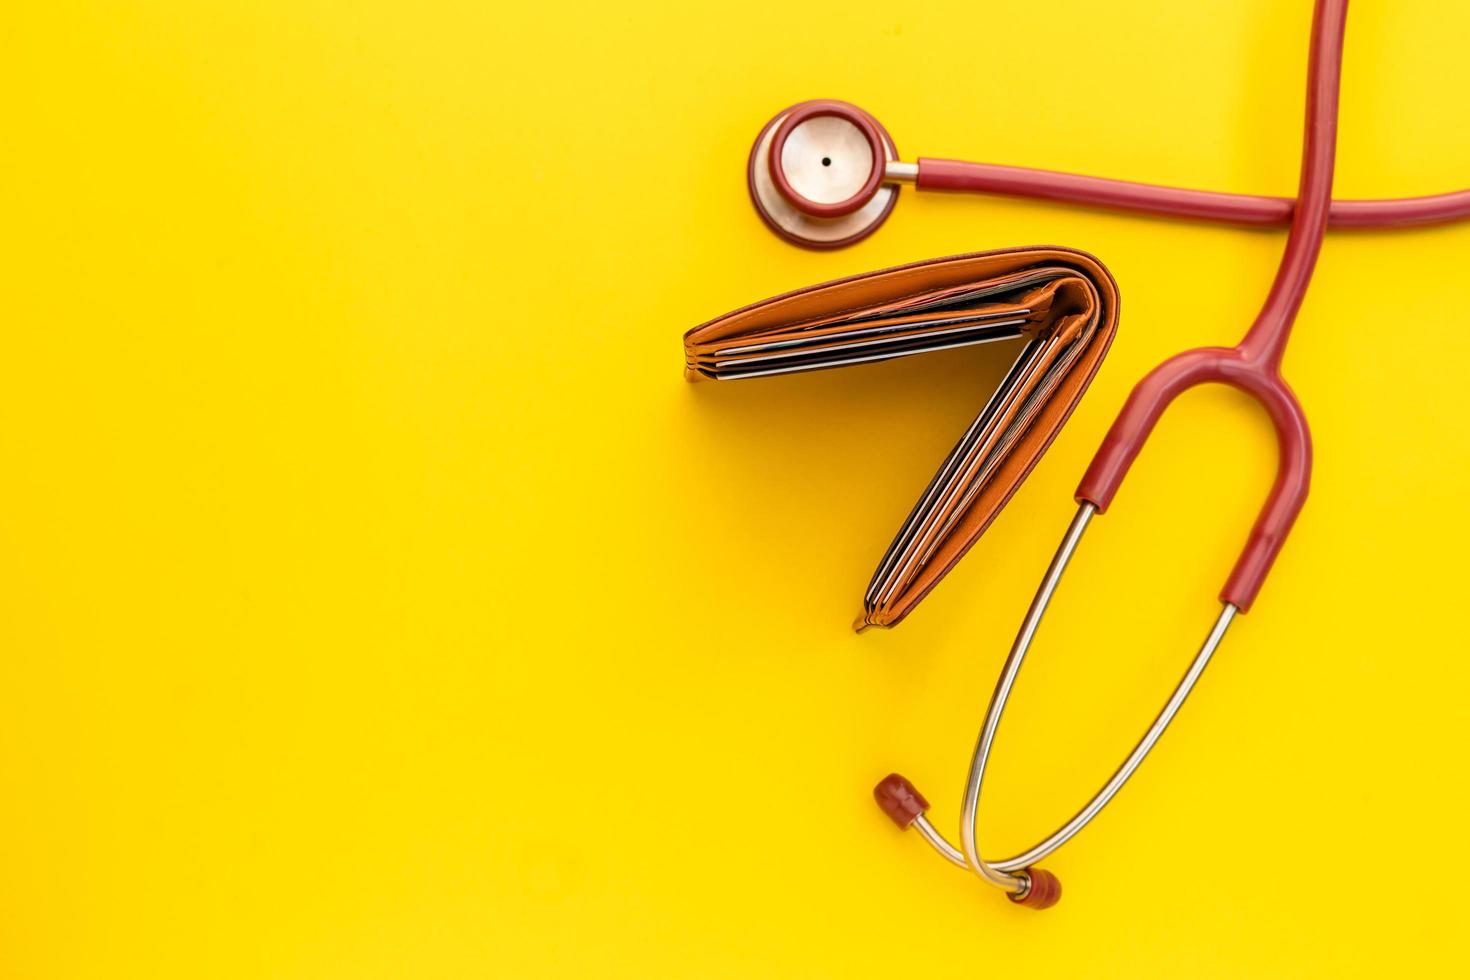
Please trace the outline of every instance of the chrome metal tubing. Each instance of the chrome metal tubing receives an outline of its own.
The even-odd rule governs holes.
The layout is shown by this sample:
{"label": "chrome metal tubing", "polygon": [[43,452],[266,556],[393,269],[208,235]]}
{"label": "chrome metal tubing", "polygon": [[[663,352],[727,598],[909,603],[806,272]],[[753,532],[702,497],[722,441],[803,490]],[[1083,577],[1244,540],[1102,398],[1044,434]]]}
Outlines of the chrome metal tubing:
{"label": "chrome metal tubing", "polygon": [[1083,502],[1070,525],[1029,608],[989,702],[969,769],[961,816],[962,849],[954,846],[921,813],[913,824],[936,851],[955,865],[970,869],[989,882],[1009,892],[1023,896],[1031,884],[1024,870],[1047,857],[1090,823],[1125,784],[1154,747],[1195,686],[1239,610],[1235,605],[1226,602],[1202,645],[1153,723],[1101,789],[1062,826],[1030,849],[1000,861],[985,861],[979,856],[977,841],[978,807],[984,775],[1002,715],[1023,662],[1056,589],[1096,509],[1092,504]]}
{"label": "chrome metal tubing", "polygon": [[947,841],[932,824],[923,813],[916,816],[912,825],[931,846],[942,856],[959,867],[968,870],[969,866],[962,852]]}
{"label": "chrome metal tubing", "polygon": [[960,826],[963,851],[970,866],[987,881],[1009,892],[1024,892],[1030,883],[1026,877],[995,868],[980,858],[977,845],[978,804],[985,770],[1002,715],[1015,681],[1041,620],[1070,559],[1095,512],[1095,507],[1089,503],[1082,503],[1048,569],[1024,620],[989,702],[973,755],[965,789]]}
{"label": "chrome metal tubing", "polygon": [[918,174],[918,165],[914,163],[890,160],[885,163],[884,180],[892,182],[913,182],[917,180]]}
{"label": "chrome metal tubing", "polygon": [[1031,849],[1001,861],[990,862],[991,867],[1002,872],[1013,872],[1027,867],[1043,859],[1073,837],[1095,817],[1127,781],[1153,748],[1192,690],[1222,639],[1238,610],[1233,604],[1226,603],[1196,656],[1153,723],[1122,764],[1093,798],[1061,827]]}

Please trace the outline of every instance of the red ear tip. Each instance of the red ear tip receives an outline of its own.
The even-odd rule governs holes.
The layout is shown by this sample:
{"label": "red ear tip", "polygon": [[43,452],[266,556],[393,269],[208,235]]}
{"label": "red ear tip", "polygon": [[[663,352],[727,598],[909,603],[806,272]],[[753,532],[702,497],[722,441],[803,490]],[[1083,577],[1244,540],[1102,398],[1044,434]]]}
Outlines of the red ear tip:
{"label": "red ear tip", "polygon": [[875,786],[873,793],[875,800],[880,808],[901,829],[907,829],[917,817],[927,811],[929,804],[910,782],[901,775],[895,773],[887,776]]}
{"label": "red ear tip", "polygon": [[1061,899],[1061,886],[1056,876],[1049,872],[1038,868],[1027,868],[1026,873],[1030,881],[1030,887],[1024,896],[1009,895],[1010,899],[1017,904],[1037,911],[1052,907]]}

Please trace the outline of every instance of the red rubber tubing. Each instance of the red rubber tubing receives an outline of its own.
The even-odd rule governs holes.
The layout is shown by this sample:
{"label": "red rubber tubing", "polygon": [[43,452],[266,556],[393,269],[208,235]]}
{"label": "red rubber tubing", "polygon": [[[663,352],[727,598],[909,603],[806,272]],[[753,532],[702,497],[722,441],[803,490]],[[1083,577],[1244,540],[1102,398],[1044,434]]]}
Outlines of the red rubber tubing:
{"label": "red rubber tubing", "polygon": [[[923,157],[918,159],[918,189],[990,193],[1143,213],[1254,226],[1282,226],[1291,222],[1297,201],[1287,198],[1204,191],[1028,168]],[[1470,189],[1435,195],[1393,199],[1331,201],[1328,224],[1334,228],[1392,228],[1428,225],[1470,218]]]}
{"label": "red rubber tubing", "polygon": [[1265,408],[1275,428],[1279,451],[1277,479],[1219,598],[1248,612],[1307,497],[1311,468],[1311,440],[1303,410],[1280,373],[1281,357],[1318,257],[1329,218],[1335,150],[1339,89],[1347,0],[1318,0],[1314,11],[1301,178],[1285,252],[1265,304],[1240,344],[1233,348],[1200,348],[1176,356],[1152,371],[1133,390],[1080,483],[1075,497],[1104,513],[1164,410],[1182,392],[1202,383],[1227,383],[1251,395]]}

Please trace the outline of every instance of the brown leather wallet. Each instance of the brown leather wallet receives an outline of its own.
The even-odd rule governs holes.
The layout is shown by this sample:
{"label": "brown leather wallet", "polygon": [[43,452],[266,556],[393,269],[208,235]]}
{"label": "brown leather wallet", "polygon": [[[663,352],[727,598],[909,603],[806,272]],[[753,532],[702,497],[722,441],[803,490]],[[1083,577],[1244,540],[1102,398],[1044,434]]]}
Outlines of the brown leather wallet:
{"label": "brown leather wallet", "polygon": [[1119,304],[1116,283],[1098,259],[1077,250],[1048,246],[991,251],[925,261],[826,283],[778,296],[718,317],[685,333],[686,376],[691,380],[732,380],[831,368],[1003,340],[1020,341],[1016,362],[938,470],[885,553],[864,595],[864,610],[854,628],[890,627],[901,621],[971,547],[1035,466],[1088,386],[1115,335]]}

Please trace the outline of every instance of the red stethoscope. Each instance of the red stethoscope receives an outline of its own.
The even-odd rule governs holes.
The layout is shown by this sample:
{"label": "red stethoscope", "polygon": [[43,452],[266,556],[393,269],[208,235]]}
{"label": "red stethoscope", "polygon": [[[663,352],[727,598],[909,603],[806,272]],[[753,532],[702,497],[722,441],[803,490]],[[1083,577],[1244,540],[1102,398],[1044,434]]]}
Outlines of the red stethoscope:
{"label": "red stethoscope", "polygon": [[[1280,372],[1282,355],[1329,225],[1360,228],[1416,225],[1470,218],[1470,190],[1419,198],[1334,202],[1331,197],[1346,0],[1317,0],[1312,30],[1304,151],[1298,193],[1295,200],[1182,189],[1021,168],[921,158],[915,163],[900,163],[891,137],[870,115],[844,102],[820,101],[797,104],[776,117],[760,132],[749,158],[750,195],[766,224],[788,241],[808,247],[833,248],[856,242],[876,229],[893,209],[901,182],[915,182],[919,188],[1007,194],[1145,213],[1251,225],[1291,224],[1285,253],[1264,306],[1238,346],[1193,349],[1167,360],[1135,386],[1074,494],[1079,506],[1022,624],[986,710],[966,782],[957,847],[926,819],[928,804],[907,779],[890,774],[873,791],[879,806],[902,828],[914,827],[943,857],[1006,891],[1017,904],[1039,909],[1056,904],[1061,888],[1055,876],[1035,866],[1092,821],[1141,763],[1185,701],[1235,616],[1248,611],[1308,494],[1312,446],[1304,413]],[[1101,789],[1067,822],[1032,848],[1004,860],[981,859],[975,836],[983,777],[1003,711],[1036,629],[1091,517],[1105,511],[1164,410],[1181,392],[1210,381],[1235,386],[1263,405],[1273,423],[1279,447],[1278,473],[1268,498],[1219,597],[1223,607],[1197,655],[1146,733]]]}

